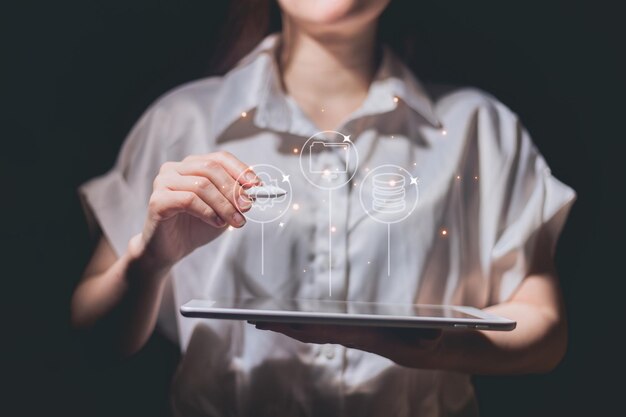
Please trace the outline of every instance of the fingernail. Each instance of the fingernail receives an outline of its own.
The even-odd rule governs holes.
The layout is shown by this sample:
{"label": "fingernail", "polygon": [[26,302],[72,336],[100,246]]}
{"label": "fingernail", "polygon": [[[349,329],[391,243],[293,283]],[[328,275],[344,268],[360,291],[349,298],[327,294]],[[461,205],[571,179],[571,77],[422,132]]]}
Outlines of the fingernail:
{"label": "fingernail", "polygon": [[258,182],[259,180],[258,178],[253,172],[249,171],[245,174],[244,178],[249,182]]}
{"label": "fingernail", "polygon": [[226,223],[221,218],[216,216],[214,221],[217,226],[220,227],[226,226],[225,225]]}
{"label": "fingernail", "polygon": [[249,198],[246,196],[242,194],[238,196],[238,204],[239,208],[244,209],[246,209],[250,207],[251,206],[251,202]]}
{"label": "fingernail", "polygon": [[235,212],[232,217],[234,221],[237,226],[242,226],[246,222],[244,217],[238,212]]}

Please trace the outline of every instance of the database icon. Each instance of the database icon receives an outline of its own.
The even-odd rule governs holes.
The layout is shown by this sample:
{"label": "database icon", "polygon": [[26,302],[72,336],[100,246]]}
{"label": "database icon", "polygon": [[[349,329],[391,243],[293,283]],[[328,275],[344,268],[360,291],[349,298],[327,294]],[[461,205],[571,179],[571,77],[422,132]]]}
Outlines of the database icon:
{"label": "database icon", "polygon": [[359,183],[359,196],[362,208],[369,217],[377,222],[389,224],[400,222],[412,214],[416,207],[419,199],[418,179],[405,169],[397,165],[387,164],[372,168]]}
{"label": "database icon", "polygon": [[386,214],[390,214],[402,212],[406,209],[406,202],[405,179],[403,175],[393,172],[384,172],[373,175],[372,182],[373,187],[372,194],[373,199],[372,204],[372,209],[379,213]]}

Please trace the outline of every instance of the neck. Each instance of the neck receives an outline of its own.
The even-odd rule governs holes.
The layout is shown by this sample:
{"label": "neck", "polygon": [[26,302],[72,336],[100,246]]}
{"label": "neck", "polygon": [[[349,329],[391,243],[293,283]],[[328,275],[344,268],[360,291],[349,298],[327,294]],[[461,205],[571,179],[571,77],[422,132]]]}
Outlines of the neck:
{"label": "neck", "polygon": [[333,129],[353,111],[361,105],[365,98],[376,69],[376,21],[358,33],[345,36],[331,35],[314,35],[304,31],[288,20],[285,20],[279,60],[284,88],[294,99],[308,116],[323,130]]}

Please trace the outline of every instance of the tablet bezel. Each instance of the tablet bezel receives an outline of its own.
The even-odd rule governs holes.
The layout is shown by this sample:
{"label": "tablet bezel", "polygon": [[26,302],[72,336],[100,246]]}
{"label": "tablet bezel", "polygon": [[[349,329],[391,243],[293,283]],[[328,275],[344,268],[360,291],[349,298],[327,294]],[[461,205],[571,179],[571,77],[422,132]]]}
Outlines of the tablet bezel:
{"label": "tablet bezel", "polygon": [[[221,298],[219,299],[193,299],[181,306],[180,311],[183,316],[193,318],[201,318],[242,320],[260,322],[306,323],[390,327],[401,327],[487,330],[510,331],[516,327],[516,322],[484,311],[473,307],[465,306],[418,304],[425,307],[448,308],[477,318],[456,318],[413,316],[378,315],[368,314],[338,313],[282,310],[269,310],[226,307],[215,307],[216,302],[233,304],[236,298]],[[341,300],[349,305],[350,301]]]}

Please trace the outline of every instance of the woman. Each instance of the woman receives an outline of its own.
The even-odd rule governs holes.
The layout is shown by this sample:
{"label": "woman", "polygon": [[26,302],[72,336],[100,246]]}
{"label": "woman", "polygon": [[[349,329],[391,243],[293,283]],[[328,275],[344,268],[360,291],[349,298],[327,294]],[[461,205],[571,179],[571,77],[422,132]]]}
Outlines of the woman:
{"label": "woman", "polygon": [[[105,335],[116,351],[130,355],[141,348],[155,328],[180,344],[184,354],[172,384],[172,407],[175,415],[289,415],[409,416],[478,414],[469,375],[545,372],[557,365],[566,350],[566,326],[562,299],[552,262],[554,247],[575,193],[555,179],[516,116],[494,98],[476,89],[460,89],[438,94],[425,90],[398,58],[377,42],[377,24],[389,0],[279,0],[283,32],[266,37],[225,75],[206,79],[178,88],[156,102],[139,121],[127,139],[113,170],[80,187],[89,213],[96,219],[103,234],[72,299],[73,324]],[[518,321],[518,328],[511,332],[459,332],[432,333],[310,325],[295,327],[276,324],[187,319],[177,314],[178,306],[190,299],[214,296],[268,296],[291,298],[328,298],[328,268],[333,276],[332,299],[472,305]],[[385,164],[402,166],[420,179],[420,199],[414,214],[402,222],[389,255],[394,274],[387,278],[386,226],[371,220],[360,209],[356,186],[370,168]],[[298,154],[306,139],[322,130],[334,130],[350,136],[362,160],[353,179],[329,201],[327,191],[311,186],[300,172]],[[260,182],[253,168],[256,164],[270,164],[289,174],[294,203],[278,224],[247,223],[244,215],[252,204],[243,191]],[[264,274],[259,273],[259,243],[264,228],[265,257]],[[329,222],[333,233],[329,244]]]}

